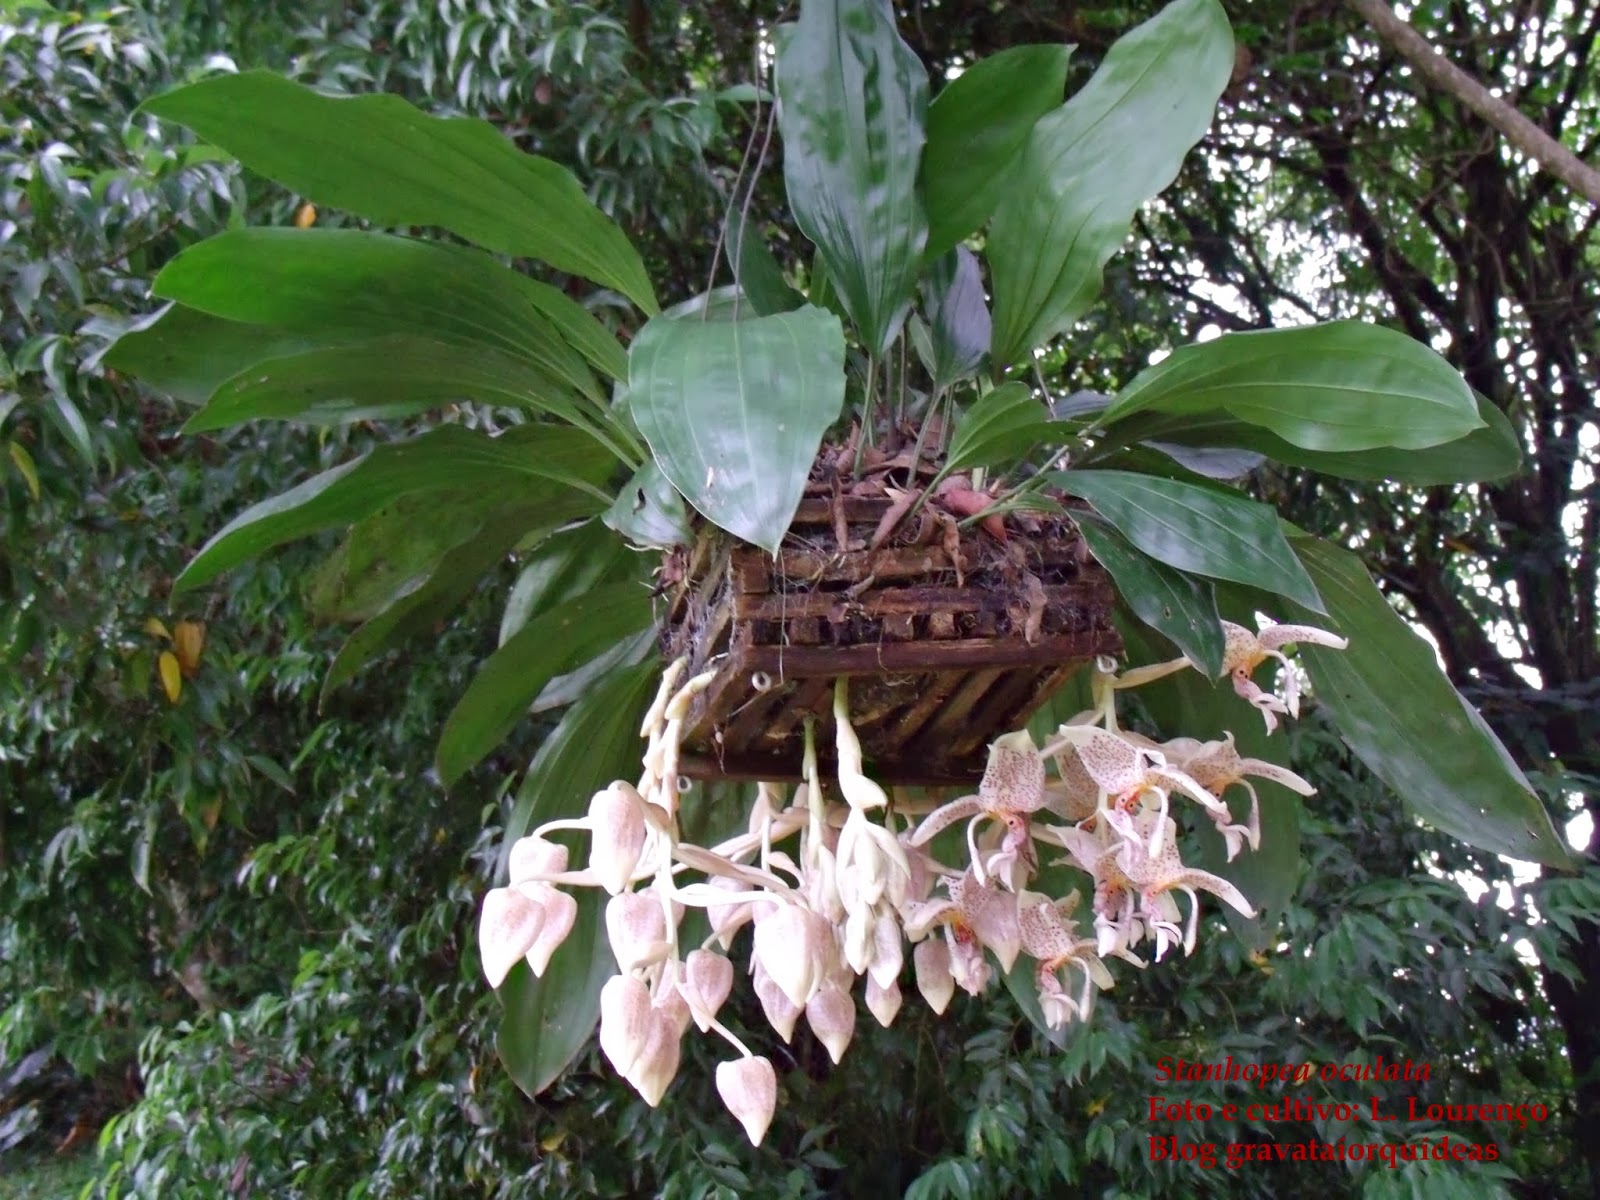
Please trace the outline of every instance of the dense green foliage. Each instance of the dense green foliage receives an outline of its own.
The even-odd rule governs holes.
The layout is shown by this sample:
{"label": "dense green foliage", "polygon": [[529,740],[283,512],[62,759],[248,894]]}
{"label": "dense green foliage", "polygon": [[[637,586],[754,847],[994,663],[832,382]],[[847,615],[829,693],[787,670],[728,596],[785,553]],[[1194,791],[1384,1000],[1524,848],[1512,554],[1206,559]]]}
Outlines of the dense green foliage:
{"label": "dense green foliage", "polygon": [[[1178,970],[1127,978],[1062,1050],[1047,1044],[1006,1000],[970,1006],[935,1021],[912,999],[891,1031],[862,1026],[847,1069],[835,1074],[806,1032],[785,1058],[778,1121],[763,1151],[750,1151],[714,1097],[709,1062],[688,1062],[662,1109],[649,1110],[592,1054],[537,1102],[516,1091],[494,1055],[495,1002],[483,986],[473,943],[474,901],[494,875],[507,793],[540,732],[527,728],[447,794],[428,773],[435,735],[491,639],[503,586],[475,594],[457,626],[420,640],[318,709],[318,690],[337,643],[313,625],[301,600],[312,559],[294,550],[232,574],[221,589],[172,609],[168,587],[197,545],[241,505],[346,458],[380,433],[259,427],[226,438],[177,436],[184,413],[96,369],[95,354],[145,300],[152,273],[180,249],[231,223],[287,223],[297,202],[130,110],[162,87],[201,72],[207,53],[491,117],[526,147],[567,163],[638,241],[667,302],[702,290],[743,115],[717,91],[749,76],[748,16],[711,5],[702,22],[669,21],[650,7],[504,3],[489,5],[147,4],[94,21],[43,12],[1,18],[0,277],[14,302],[0,316],[0,474],[5,500],[0,574],[0,1078],[41,1046],[67,1067],[45,1087],[0,1094],[0,1157],[36,1154],[111,1117],[97,1171],[104,1194],[212,1197],[229,1191],[321,1196],[600,1195],[1046,1194],[1068,1182],[1106,1194],[1574,1195],[1586,1187],[1574,1077],[1549,1000],[1551,981],[1595,979],[1581,959],[1600,900],[1591,872],[1513,891],[1507,863],[1418,827],[1318,722],[1299,732],[1293,760],[1323,788],[1302,825],[1301,886],[1264,956],[1217,932]],[[1358,1062],[1380,1053],[1426,1057],[1436,1068],[1426,1099],[1549,1104],[1548,1124],[1500,1130],[1505,1170],[1175,1169],[1146,1162],[1144,1108],[1162,1055]],[[1447,614],[1446,658],[1472,657],[1495,724],[1513,731],[1560,813],[1589,768],[1552,740],[1572,736],[1568,692],[1548,697],[1559,718],[1546,740],[1536,697],[1490,669],[1481,631],[1498,594],[1453,557],[1406,558],[1417,524],[1480,553],[1472,500],[1431,499],[1423,517],[1392,495],[1310,490],[1288,475],[1262,485],[1303,505],[1306,525],[1375,532],[1413,609]],[[1111,266],[1111,315],[1093,315],[1059,365],[1063,382],[1101,388],[1208,320],[1264,323],[1294,280],[1206,242],[1208,204],[1256,184],[1227,174],[1219,186],[1199,179],[1149,217],[1157,229],[1190,227],[1195,262],[1176,262],[1152,241]],[[918,52],[935,65],[1040,33],[1025,5],[974,33],[964,6],[910,25]],[[206,646],[175,704],[161,690],[151,619],[206,621]],[[1259,122],[1292,110],[1269,87],[1317,89],[1321,39],[1290,62],[1257,30]],[[1355,261],[1313,299],[1319,315],[1382,314],[1407,293]],[[1284,197],[1277,219],[1313,232],[1330,218],[1310,189]],[[1192,279],[1207,272],[1242,289],[1244,316],[1225,319]],[[1127,15],[1090,13],[1073,33],[1095,57]],[[1215,1129],[1218,1140],[1299,1139],[1311,1129]],[[1402,226],[1425,276],[1447,270]],[[1453,879],[1460,871],[1491,886],[1475,904]],[[1317,1137],[1377,1135],[1323,1125]],[[1336,1084],[1322,1100],[1367,1095]]]}

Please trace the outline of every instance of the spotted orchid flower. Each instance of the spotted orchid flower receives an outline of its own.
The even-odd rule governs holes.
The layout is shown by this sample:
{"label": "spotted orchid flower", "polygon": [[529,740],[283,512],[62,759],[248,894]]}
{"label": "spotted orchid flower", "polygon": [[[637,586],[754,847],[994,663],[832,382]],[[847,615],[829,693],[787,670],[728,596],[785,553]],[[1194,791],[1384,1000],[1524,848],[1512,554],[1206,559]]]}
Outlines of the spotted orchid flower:
{"label": "spotted orchid flower", "polygon": [[1251,803],[1247,821],[1242,825],[1214,809],[1207,809],[1226,843],[1228,859],[1232,860],[1247,841],[1252,850],[1259,850],[1260,834],[1259,796],[1246,776],[1254,776],[1274,781],[1302,796],[1314,795],[1316,789],[1300,776],[1276,764],[1239,755],[1231,732],[1221,740],[1204,742],[1188,738],[1173,739],[1161,745],[1168,759],[1220,800],[1231,786],[1240,785],[1249,793]]}
{"label": "spotted orchid flower", "polygon": [[[977,795],[967,795],[942,806],[927,816],[912,835],[912,846],[923,846],[948,827],[963,819],[967,820],[967,842],[974,875],[981,886],[991,875],[999,875],[1014,884],[1017,864],[1031,865],[1030,817],[1047,803],[1044,759],[1027,731],[1023,730],[1001,736],[992,743]],[[998,850],[988,856],[979,852],[977,827],[987,820],[1004,826],[1005,832]]]}
{"label": "spotted orchid flower", "polygon": [[[1169,764],[1163,750],[1136,735],[1112,732],[1093,725],[1061,725],[1056,738],[1046,747],[1056,759],[1063,781],[1076,780],[1075,786],[1082,792],[1084,775],[1093,782],[1103,802],[1096,807],[1127,814],[1139,810],[1146,796],[1155,796],[1160,817],[1167,817],[1170,793],[1176,790],[1199,802],[1215,819],[1232,819],[1226,805],[1183,770]],[[1151,823],[1149,854],[1160,855],[1167,827],[1159,821]]]}
{"label": "spotted orchid flower", "polygon": [[[1036,984],[1041,1007],[1047,1024],[1054,1028],[1062,1027],[1074,1019],[1086,1020],[1090,1015],[1095,988],[1112,988],[1114,981],[1098,954],[1096,939],[1078,937],[1072,914],[1079,900],[1079,893],[1075,891],[1062,900],[1053,900],[1037,893],[1025,892],[1019,896],[1019,928],[1023,950],[1036,960]],[[1076,997],[1069,994],[1063,980],[1063,972],[1075,968],[1081,973],[1084,981]]]}
{"label": "spotted orchid flower", "polygon": [[[1269,734],[1275,730],[1279,713],[1298,717],[1299,687],[1298,676],[1281,650],[1283,646],[1304,642],[1343,650],[1348,644],[1347,639],[1327,631],[1303,625],[1264,623],[1256,634],[1239,625],[1224,621],[1222,625],[1225,638],[1223,673],[1231,677],[1235,692],[1262,712]],[[1253,671],[1269,658],[1277,659],[1286,668],[1283,695],[1264,691],[1251,678]]]}
{"label": "spotted orchid flower", "polygon": [[[1197,891],[1209,891],[1247,917],[1256,913],[1238,888],[1218,875],[1185,866],[1177,848],[1175,823],[1157,808],[1146,807],[1128,817],[1129,829],[1122,822],[1100,821],[1094,832],[1071,827],[1056,827],[1048,832],[1067,850],[1073,862],[1091,875],[1095,883],[1094,906],[1098,953],[1102,956],[1129,950],[1145,935],[1156,941],[1156,959],[1160,960],[1169,944],[1181,943],[1189,954],[1195,944],[1199,907]],[[1182,891],[1191,898],[1187,928],[1180,933],[1178,923],[1181,915],[1171,892]],[[1156,839],[1153,828],[1158,822],[1165,825],[1164,835]],[[1153,855],[1147,847],[1156,840],[1162,848]]]}
{"label": "spotted orchid flower", "polygon": [[941,993],[946,1004],[952,982],[973,995],[981,994],[991,977],[983,950],[992,950],[1004,971],[1010,971],[1021,949],[1016,896],[988,881],[979,881],[973,870],[961,876],[944,880],[949,899],[928,901],[908,909],[904,933],[913,942],[923,942],[936,927],[944,928],[945,953],[941,955],[918,946],[914,956],[919,988],[937,1013],[945,1006],[935,1000]]}

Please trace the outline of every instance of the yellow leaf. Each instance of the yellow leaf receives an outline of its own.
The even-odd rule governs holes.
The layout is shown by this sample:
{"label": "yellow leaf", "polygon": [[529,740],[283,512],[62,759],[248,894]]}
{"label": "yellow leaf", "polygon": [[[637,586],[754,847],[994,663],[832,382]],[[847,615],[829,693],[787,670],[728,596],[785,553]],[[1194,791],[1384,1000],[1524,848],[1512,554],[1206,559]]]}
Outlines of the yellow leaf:
{"label": "yellow leaf", "polygon": [[220,815],[222,803],[220,799],[207,803],[200,811],[200,816],[205,828],[209,831],[214,830]]}
{"label": "yellow leaf", "polygon": [[187,621],[179,621],[176,626],[173,640],[180,667],[185,678],[194,679],[197,673],[205,636],[205,626],[203,622]]}
{"label": "yellow leaf", "polygon": [[568,1136],[568,1131],[558,1130],[541,1138],[539,1145],[547,1153],[553,1153],[559,1149]]}
{"label": "yellow leaf", "polygon": [[163,651],[158,660],[158,667],[163,687],[170,702],[176,704],[181,694],[182,684],[181,670],[177,657],[170,651]]}
{"label": "yellow leaf", "polygon": [[316,206],[309,202],[304,202],[296,209],[293,219],[294,226],[301,229],[307,228],[315,223],[317,216]]}
{"label": "yellow leaf", "polygon": [[1104,1097],[1090,1103],[1086,1110],[1086,1115],[1092,1118],[1101,1114],[1106,1107],[1107,1101]]}
{"label": "yellow leaf", "polygon": [[21,443],[13,440],[8,443],[9,454],[18,471],[22,476],[29,492],[35,501],[40,500],[41,492],[37,470],[31,455]]}
{"label": "yellow leaf", "polygon": [[160,619],[152,616],[145,621],[144,629],[149,634],[171,642],[171,635],[166,626]]}

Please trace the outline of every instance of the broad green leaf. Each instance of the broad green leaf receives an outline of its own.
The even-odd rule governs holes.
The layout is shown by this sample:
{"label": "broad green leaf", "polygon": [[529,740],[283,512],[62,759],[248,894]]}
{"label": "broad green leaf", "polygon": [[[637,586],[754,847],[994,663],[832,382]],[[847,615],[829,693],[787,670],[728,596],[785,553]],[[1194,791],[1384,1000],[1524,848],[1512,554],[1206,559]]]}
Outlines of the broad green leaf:
{"label": "broad green leaf", "polygon": [[667,479],[706,518],[746,541],[776,553],[797,508],[824,433],[839,418],[844,398],[844,338],[836,317],[809,305],[793,312],[730,322],[656,318],[639,331],[630,349],[629,409]]}
{"label": "broad green leaf", "polygon": [[107,350],[100,361],[106,366],[136,378],[149,387],[190,405],[204,405],[221,385],[258,361],[298,354],[341,339],[320,338],[315,332],[289,330],[279,327],[230,321],[178,304],[171,304],[125,331]]}
{"label": "broad green leaf", "polygon": [[444,426],[407,441],[381,446],[359,459],[320,474],[285,492],[253,506],[212,537],[176,581],[174,590],[187,590],[278,544],[327,529],[360,521],[404,495],[469,486],[499,491],[505,503],[541,501],[548,504],[548,520],[569,519],[601,511],[611,500],[597,485],[607,474],[613,460],[585,434],[561,427],[525,425],[497,437],[455,426]]}
{"label": "broad green leaf", "polygon": [[964,247],[959,246],[931,266],[922,288],[923,304],[927,319],[931,362],[927,366],[937,387],[946,387],[976,372],[989,347],[992,328],[977,258]]}
{"label": "broad green leaf", "polygon": [[1212,584],[1207,580],[1196,580],[1141,553],[1106,523],[1091,514],[1077,514],[1074,520],[1092,554],[1111,575],[1122,599],[1139,619],[1162,634],[1212,679],[1222,672],[1224,641]]}
{"label": "broad green leaf", "polygon": [[752,228],[740,209],[734,206],[729,210],[726,222],[726,254],[738,285],[753,307],[756,315],[766,316],[799,308],[806,303],[805,298],[788,283],[781,268],[758,231]]}
{"label": "broad green leaf", "polygon": [[1136,212],[1175,179],[1185,156],[1206,131],[1234,65],[1234,46],[1227,18],[1218,0],[1178,0],[1114,44],[1089,82],[1063,106],[1036,122],[1017,161],[1006,172],[985,245],[993,283],[995,332],[991,356],[997,369],[1021,360],[1027,351],[1071,327],[1092,303],[1100,290],[1103,267],[1125,240]]}
{"label": "broad green leaf", "polygon": [[628,638],[623,638],[570,671],[550,679],[528,708],[529,716],[567,707],[582,698],[607,675],[617,668],[636,664],[656,654],[658,645],[658,631],[653,625]]}
{"label": "broad green leaf", "polygon": [[[441,558],[432,572],[357,629],[339,650],[324,679],[319,700],[325,706],[334,690],[377,658],[414,637],[426,636],[448,617],[474,592],[484,574],[500,563],[516,548],[553,531],[541,506],[513,505],[495,511],[476,536],[454,547]],[[557,524],[562,523],[559,507],[554,515]]]}
{"label": "broad green leaf", "polygon": [[484,663],[446,722],[437,750],[436,763],[442,782],[447,788],[490,753],[528,713],[529,706],[552,678],[576,667],[647,626],[651,619],[650,593],[635,580],[589,590],[580,601],[558,605],[534,617]]}
{"label": "broad green leaf", "polygon": [[553,535],[530,554],[508,597],[497,642],[501,647],[534,618],[563,605],[579,600],[594,587],[627,579],[644,580],[642,565],[646,557],[630,549],[621,539],[598,521],[589,521]]}
{"label": "broad green leaf", "polygon": [[1021,381],[1012,381],[993,389],[978,399],[962,415],[952,437],[945,469],[946,473],[974,466],[994,466],[1017,457],[1060,434],[1063,427],[1051,421],[1048,408]]}
{"label": "broad green leaf", "polygon": [[738,284],[720,286],[690,297],[667,308],[658,319],[674,319],[691,317],[711,321],[734,321],[760,315],[756,308]]}
{"label": "broad green leaf", "polygon": [[353,418],[397,405],[416,412],[458,401],[473,401],[549,414],[587,431],[623,461],[637,458],[639,451],[609,408],[579,395],[529,363],[487,350],[403,335],[308,351],[297,355],[258,362],[220,386],[203,409],[184,425],[185,432],[209,431],[256,419],[296,419],[311,414],[324,418],[347,409]]}
{"label": "broad green leaf", "polygon": [[478,349],[520,360],[599,402],[604,398],[583,356],[545,314],[542,286],[502,266],[480,252],[356,230],[240,229],[208,239],[179,254],[157,276],[154,293],[218,317],[309,333],[326,340],[406,335]]}
{"label": "broad green leaf", "polygon": [[429,117],[396,95],[345,97],[324,95],[268,71],[250,71],[186,85],[146,102],[142,110],[183,125],[235,156],[246,166],[317,203],[346,210],[383,226],[439,226],[494,252],[535,258],[619,291],[651,314],[657,309],[640,256],[621,230],[587,199],[572,173],[550,160],[523,153],[485,120]]}
{"label": "broad green leaf", "polygon": [[[1229,863],[1224,841],[1197,807],[1180,800],[1180,824],[1197,831],[1202,854],[1195,864],[1234,882],[1258,910],[1258,918],[1245,918],[1225,905],[1218,906],[1246,942],[1259,949],[1273,932],[1277,918],[1294,893],[1300,870],[1300,797],[1280,784],[1260,778],[1250,779],[1260,798],[1261,849],[1252,852],[1247,846]],[[1260,713],[1226,686],[1219,686],[1194,671],[1182,671],[1138,689],[1136,694],[1164,738],[1184,736],[1213,741],[1231,733],[1241,756],[1267,761],[1292,770],[1288,739],[1282,732],[1269,736]],[[1140,628],[1119,619],[1130,666],[1162,661],[1171,656]],[[1226,618],[1254,627],[1248,603],[1241,603],[1233,588],[1226,585],[1217,589],[1218,606]],[[1249,797],[1242,787],[1234,787],[1226,795],[1236,820],[1248,818]]]}
{"label": "broad green leaf", "polygon": [[310,609],[321,621],[367,621],[426,582],[449,551],[476,535],[485,523],[496,500],[478,488],[419,492],[402,495],[370,516],[356,523],[343,543],[314,573],[309,590]]}
{"label": "broad green leaf", "polygon": [[635,545],[665,549],[692,542],[693,534],[683,498],[667,479],[656,462],[652,459],[644,464],[621,490],[616,501],[603,517],[605,524]]}
{"label": "broad green leaf", "polygon": [[1433,350],[1395,331],[1357,321],[1341,321],[1297,328],[1226,334],[1211,341],[1182,347],[1132,380],[1100,419],[1105,427],[1141,411],[1182,414],[1221,409],[1247,424],[1260,426],[1295,446],[1318,452],[1368,451],[1381,447],[1415,450],[1451,442],[1485,426],[1474,397],[1462,376]]}
{"label": "broad green leaf", "polygon": [[[499,876],[505,878],[505,856],[516,839],[546,821],[582,815],[592,794],[618,778],[637,779],[643,749],[637,728],[659,678],[659,662],[653,657],[638,665],[617,670],[572,707],[540,747],[519,790],[507,822]],[[517,1085],[532,1096],[547,1088],[574,1059],[592,1033],[598,1019],[600,990],[617,969],[608,945],[602,918],[604,895],[599,888],[577,888],[578,916],[572,932],[554,955],[543,979],[535,980],[524,962],[516,967],[498,993],[504,1009],[497,1042],[500,1058]],[[575,865],[585,860],[581,854],[573,854]]]}
{"label": "broad green leaf", "polygon": [[[1327,708],[1352,751],[1422,818],[1442,831],[1485,850],[1558,867],[1571,866],[1571,859],[1545,808],[1501,742],[1443,674],[1432,648],[1391,608],[1356,556],[1312,537],[1295,538],[1294,548],[1315,580],[1334,623],[1350,644],[1343,652],[1303,644],[1298,651],[1321,705]],[[1290,611],[1283,619],[1306,620]]]}
{"label": "broad green leaf", "polygon": [[993,212],[1006,182],[1006,171],[1018,155],[1037,120],[1062,104],[1072,45],[1018,45],[979,60],[941,90],[929,107],[921,176],[928,214],[929,230],[925,259],[937,259],[985,223]]}
{"label": "broad green leaf", "polygon": [[1170,454],[1173,444],[1194,448],[1231,446],[1287,464],[1336,477],[1366,481],[1387,480],[1421,486],[1499,480],[1518,473],[1523,457],[1515,430],[1501,411],[1483,395],[1474,393],[1477,415],[1484,424],[1463,437],[1439,445],[1409,450],[1382,447],[1360,451],[1312,451],[1296,446],[1259,426],[1246,423],[1222,411],[1176,414],[1143,413],[1118,427],[1121,437],[1149,429],[1153,445]]}
{"label": "broad green leaf", "polygon": [[1323,609],[1314,585],[1282,534],[1276,514],[1269,507],[1224,490],[1120,471],[1080,470],[1052,474],[1049,482],[1086,501],[1134,546],[1156,560],[1181,571],[1241,583],[1289,597],[1320,613]]}
{"label": "broad green leaf", "polygon": [[801,0],[799,19],[779,42],[776,76],[785,183],[796,224],[817,247],[835,287],[871,355],[886,354],[908,312],[927,237],[927,219],[918,183],[928,104],[926,68],[896,32],[892,7],[881,0]]}

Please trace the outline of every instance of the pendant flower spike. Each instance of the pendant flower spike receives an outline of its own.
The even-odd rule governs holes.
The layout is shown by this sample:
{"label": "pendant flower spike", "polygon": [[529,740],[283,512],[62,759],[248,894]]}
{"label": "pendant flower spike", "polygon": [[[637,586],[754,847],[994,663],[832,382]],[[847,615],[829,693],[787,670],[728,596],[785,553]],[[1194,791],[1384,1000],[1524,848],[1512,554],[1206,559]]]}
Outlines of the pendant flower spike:
{"label": "pendant flower spike", "polygon": [[[682,1061],[681,1041],[691,1027],[723,1037],[740,1055],[716,1068],[717,1092],[753,1142],[760,1144],[774,1116],[779,1093],[774,1068],[717,1019],[739,973],[726,955],[740,926],[754,923],[749,982],[774,1033],[789,1042],[801,1017],[838,1063],[855,1036],[857,980],[868,1009],[882,1025],[892,1024],[903,1002],[899,981],[909,940],[918,989],[934,1012],[943,1012],[958,988],[980,997],[992,981],[991,958],[1007,974],[1024,953],[1031,957],[1043,1018],[1053,1028],[1090,1017],[1096,989],[1112,987],[1109,958],[1147,965],[1134,951],[1148,938],[1158,961],[1175,944],[1192,953],[1199,930],[1199,892],[1209,892],[1248,917],[1255,911],[1228,879],[1183,864],[1171,799],[1176,792],[1196,801],[1225,838],[1230,858],[1261,843],[1259,803],[1250,778],[1268,778],[1306,796],[1315,790],[1292,771],[1238,754],[1232,734],[1208,742],[1179,736],[1163,743],[1118,727],[1116,694],[1192,667],[1187,658],[1125,669],[1109,658],[1096,661],[1091,708],[1071,718],[1041,747],[1022,729],[991,742],[977,792],[935,807],[887,792],[868,776],[862,746],[849,718],[847,681],[834,681],[836,780],[824,781],[818,768],[814,714],[805,714],[804,780],[792,795],[779,783],[758,784],[743,832],[711,847],[684,841],[678,827],[679,745],[693,698],[715,678],[709,670],[685,680],[685,660],[670,665],[640,731],[646,742],[638,785],[619,779],[592,797],[584,815],[549,821],[509,849],[509,883],[486,894],[478,928],[483,970],[496,988],[522,958],[538,976],[572,928],[578,905],[564,889],[585,886],[606,890],[605,927],[620,972],[600,992],[599,1041],[605,1057],[651,1107],[662,1101]],[[1280,714],[1296,715],[1299,696],[1292,670],[1281,696],[1258,688],[1250,672],[1294,641],[1342,647],[1344,638],[1305,626],[1226,627],[1226,669],[1237,693],[1261,711],[1271,731]],[[1088,881],[1056,898],[1027,887],[1039,871],[1038,845],[1060,847]],[[965,821],[965,862],[953,867],[934,860],[929,849],[937,835]],[[570,871],[567,850],[546,837],[559,829],[588,836],[587,864]],[[699,946],[681,944],[685,907],[706,908],[711,932]],[[1223,797],[1236,784],[1251,794],[1249,818],[1237,822]],[[1092,927],[1073,915],[1088,896]],[[1189,895],[1187,917],[1173,895]]]}

